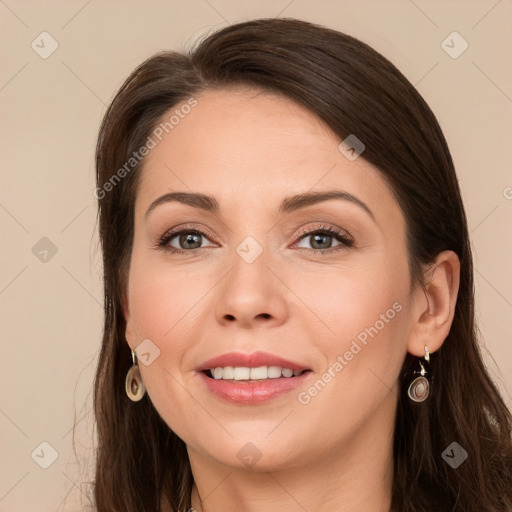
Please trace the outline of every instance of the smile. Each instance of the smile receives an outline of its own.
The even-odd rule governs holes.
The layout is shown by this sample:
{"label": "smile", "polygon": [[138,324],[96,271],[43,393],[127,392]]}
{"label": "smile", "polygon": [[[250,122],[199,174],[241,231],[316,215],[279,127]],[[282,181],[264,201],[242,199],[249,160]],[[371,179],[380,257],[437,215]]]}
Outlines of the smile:
{"label": "smile", "polygon": [[232,352],[210,359],[199,366],[196,370],[208,395],[216,397],[231,404],[246,405],[258,405],[277,398],[304,384],[305,380],[313,374],[312,370],[301,364],[264,352],[254,352],[249,354]]}

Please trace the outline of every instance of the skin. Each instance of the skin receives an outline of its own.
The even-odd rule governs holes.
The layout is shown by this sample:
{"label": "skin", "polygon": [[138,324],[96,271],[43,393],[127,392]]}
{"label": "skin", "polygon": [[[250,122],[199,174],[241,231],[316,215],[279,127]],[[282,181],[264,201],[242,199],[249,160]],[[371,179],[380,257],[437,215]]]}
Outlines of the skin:
{"label": "skin", "polygon": [[[451,250],[441,253],[426,274],[427,288],[413,287],[408,269],[404,215],[378,170],[361,157],[351,162],[337,148],[341,141],[308,110],[278,95],[246,88],[210,90],[197,97],[198,105],[147,155],[135,203],[135,234],[125,298],[126,340],[132,349],[148,337],[161,352],[150,366],[139,364],[148,395],[163,419],[186,444],[195,481],[192,505],[197,511],[219,511],[389,511],[393,478],[392,442],[398,393],[397,380],[406,352],[422,358],[426,343],[431,354],[440,348],[452,324],[459,280],[459,260]],[[208,393],[195,369],[209,358],[233,351],[249,353],[260,349],[303,364],[313,370],[304,386],[262,405],[232,405]],[[325,387],[305,405],[299,402],[298,393],[307,389],[350,348],[357,335],[377,322],[397,302],[403,308],[379,330]],[[375,221],[360,206],[344,200],[329,200],[282,216],[278,212],[279,202],[293,194],[340,189],[355,195],[372,210]],[[144,217],[153,200],[172,191],[199,192],[215,196],[220,208],[218,215],[176,202],[161,204]],[[195,254],[176,237],[168,244],[190,252],[176,255],[157,247],[160,236],[183,223],[206,232]],[[338,228],[353,238],[354,246],[347,247],[333,237],[316,244],[313,236],[299,235],[301,227],[313,232],[320,224]],[[263,253],[250,264],[238,255],[235,248],[249,235],[262,247]],[[236,454],[250,441],[262,457],[250,468]]]}

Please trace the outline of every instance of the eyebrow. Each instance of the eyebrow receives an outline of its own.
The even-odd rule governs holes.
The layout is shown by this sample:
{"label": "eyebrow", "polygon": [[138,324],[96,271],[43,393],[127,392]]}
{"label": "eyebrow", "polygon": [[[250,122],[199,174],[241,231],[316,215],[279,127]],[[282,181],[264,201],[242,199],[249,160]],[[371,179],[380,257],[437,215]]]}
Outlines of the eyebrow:
{"label": "eyebrow", "polygon": [[[288,214],[297,210],[320,203],[321,202],[334,199],[348,201],[360,207],[375,221],[374,214],[365,203],[353,195],[345,191],[337,190],[328,190],[330,191],[312,192],[307,192],[292,196],[284,199],[279,208],[279,214]],[[200,193],[176,192],[172,192],[161,196],[151,203],[145,215],[147,217],[149,213],[162,204],[173,202],[177,202],[207,211],[216,214],[220,213],[220,208],[216,199],[212,196]]]}
{"label": "eyebrow", "polygon": [[279,211],[282,214],[286,214],[324,201],[336,199],[350,202],[360,207],[375,221],[375,218],[373,213],[365,203],[353,195],[345,191],[337,190],[328,190],[330,191],[314,192],[308,192],[300,194],[284,199],[280,206]]}
{"label": "eyebrow", "polygon": [[159,205],[171,202],[177,202],[217,214],[220,210],[219,204],[214,197],[200,193],[172,192],[161,196],[151,203],[145,215],[146,217]]}

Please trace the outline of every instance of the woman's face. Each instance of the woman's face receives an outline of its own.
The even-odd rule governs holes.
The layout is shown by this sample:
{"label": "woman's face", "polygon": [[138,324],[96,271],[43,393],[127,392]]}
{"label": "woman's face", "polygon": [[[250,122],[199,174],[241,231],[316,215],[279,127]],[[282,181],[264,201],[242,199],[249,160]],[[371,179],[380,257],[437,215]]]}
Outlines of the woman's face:
{"label": "woman's face", "polygon": [[[179,109],[181,116],[147,154],[136,198],[134,240],[125,306],[127,340],[131,348],[138,348],[139,364],[149,397],[163,419],[187,445],[191,459],[267,471],[312,462],[327,455],[346,455],[358,442],[378,446],[391,440],[398,391],[397,379],[412,331],[412,306],[418,292],[411,293],[403,214],[377,169],[353,152],[341,152],[340,142],[311,112],[275,94],[240,89],[209,91],[198,97],[194,108]],[[332,192],[342,193],[338,198],[315,201],[297,196]],[[290,378],[288,370],[306,371]],[[209,196],[207,200],[195,198],[195,193]]]}

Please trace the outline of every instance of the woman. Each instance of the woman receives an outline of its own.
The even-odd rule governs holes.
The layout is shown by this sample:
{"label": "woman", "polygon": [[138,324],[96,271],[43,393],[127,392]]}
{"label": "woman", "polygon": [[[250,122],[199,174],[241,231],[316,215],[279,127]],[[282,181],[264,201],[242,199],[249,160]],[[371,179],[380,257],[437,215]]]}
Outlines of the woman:
{"label": "woman", "polygon": [[95,409],[98,431],[95,499],[97,511],[329,511],[512,511],[512,475],[511,416],[482,363],[474,320],[473,271],[466,217],[450,152],[433,113],[407,79],[385,58],[357,39],[307,22],[290,19],[260,19],[232,25],[204,39],[189,55],[163,51],[140,65],[119,89],[102,122],[97,147],[97,190],[105,285],[105,322],[103,343],[95,384]]}

